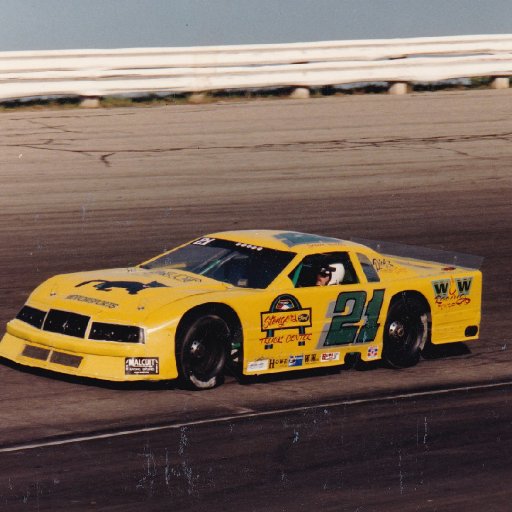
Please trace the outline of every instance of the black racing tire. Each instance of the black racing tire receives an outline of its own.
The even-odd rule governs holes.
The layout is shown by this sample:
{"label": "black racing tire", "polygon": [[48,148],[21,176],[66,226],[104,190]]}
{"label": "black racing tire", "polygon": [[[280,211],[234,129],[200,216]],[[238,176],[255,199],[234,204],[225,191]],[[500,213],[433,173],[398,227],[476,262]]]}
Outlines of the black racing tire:
{"label": "black racing tire", "polygon": [[231,330],[230,342],[228,344],[228,355],[225,368],[227,372],[238,380],[242,380],[244,376],[243,375],[243,338],[241,328],[240,326],[232,325]]}
{"label": "black racing tire", "polygon": [[428,336],[428,327],[427,314],[420,301],[412,298],[403,297],[392,302],[388,311],[387,318],[384,326],[382,358],[387,365],[393,368],[404,368],[413,366],[418,363],[422,349]]}
{"label": "black racing tire", "polygon": [[176,348],[176,358],[180,382],[185,388],[193,390],[203,390],[213,388],[223,383],[224,379],[223,372],[227,357],[227,349],[230,337],[230,330],[226,322],[219,316],[212,314],[207,314],[194,320],[183,330],[183,334],[177,339]]}

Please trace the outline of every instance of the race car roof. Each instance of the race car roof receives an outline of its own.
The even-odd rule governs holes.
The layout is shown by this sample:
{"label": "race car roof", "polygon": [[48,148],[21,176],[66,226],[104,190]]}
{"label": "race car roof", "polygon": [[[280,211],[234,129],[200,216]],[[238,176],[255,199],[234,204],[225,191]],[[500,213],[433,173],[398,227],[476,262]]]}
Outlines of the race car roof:
{"label": "race car roof", "polygon": [[270,230],[238,230],[232,231],[219,232],[207,235],[208,237],[219,238],[259,246],[280,250],[291,251],[296,252],[313,248],[322,250],[323,247],[327,250],[361,247],[361,244],[356,243],[340,239],[325,236],[292,231]]}

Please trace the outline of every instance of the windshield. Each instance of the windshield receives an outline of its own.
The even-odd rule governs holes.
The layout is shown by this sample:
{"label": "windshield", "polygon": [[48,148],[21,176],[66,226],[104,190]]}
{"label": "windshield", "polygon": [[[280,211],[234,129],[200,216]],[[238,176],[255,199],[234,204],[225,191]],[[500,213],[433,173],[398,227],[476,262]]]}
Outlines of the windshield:
{"label": "windshield", "polygon": [[142,266],[142,268],[150,269],[166,267],[180,269],[201,275],[239,287],[258,288],[262,289],[267,287],[279,274],[294,257],[295,253],[269,249],[244,243],[204,237],[193,242],[183,247],[173,250]]}

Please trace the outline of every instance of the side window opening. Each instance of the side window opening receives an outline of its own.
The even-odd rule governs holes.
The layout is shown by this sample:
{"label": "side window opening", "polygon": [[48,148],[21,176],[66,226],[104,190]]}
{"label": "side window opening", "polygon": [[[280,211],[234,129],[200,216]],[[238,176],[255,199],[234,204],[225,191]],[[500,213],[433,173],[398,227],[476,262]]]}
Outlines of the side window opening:
{"label": "side window opening", "polygon": [[357,252],[357,256],[368,282],[380,282],[380,279],[378,273],[369,259],[366,255]]}
{"label": "side window opening", "polygon": [[353,284],[358,282],[357,276],[349,257],[346,252],[338,252],[334,253],[325,253],[306,256],[302,261],[289,275],[289,277],[295,287],[307,287],[327,285]]}

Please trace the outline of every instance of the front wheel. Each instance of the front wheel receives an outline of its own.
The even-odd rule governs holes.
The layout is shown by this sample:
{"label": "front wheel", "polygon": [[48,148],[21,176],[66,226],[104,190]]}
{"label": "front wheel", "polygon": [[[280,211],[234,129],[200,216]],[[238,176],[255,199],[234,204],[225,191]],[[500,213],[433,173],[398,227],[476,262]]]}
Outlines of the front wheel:
{"label": "front wheel", "polygon": [[230,338],[230,330],[225,321],[217,315],[209,314],[196,319],[187,327],[183,335],[178,338],[176,345],[176,358],[180,379],[183,385],[189,389],[198,390],[210,389],[219,385],[223,382],[223,371],[226,360],[226,347]]}
{"label": "front wheel", "polygon": [[428,327],[427,314],[417,300],[405,298],[392,303],[389,309],[384,329],[384,342],[382,358],[390,366],[394,368],[403,368],[413,366],[419,361],[421,351],[427,338],[428,332]]}

